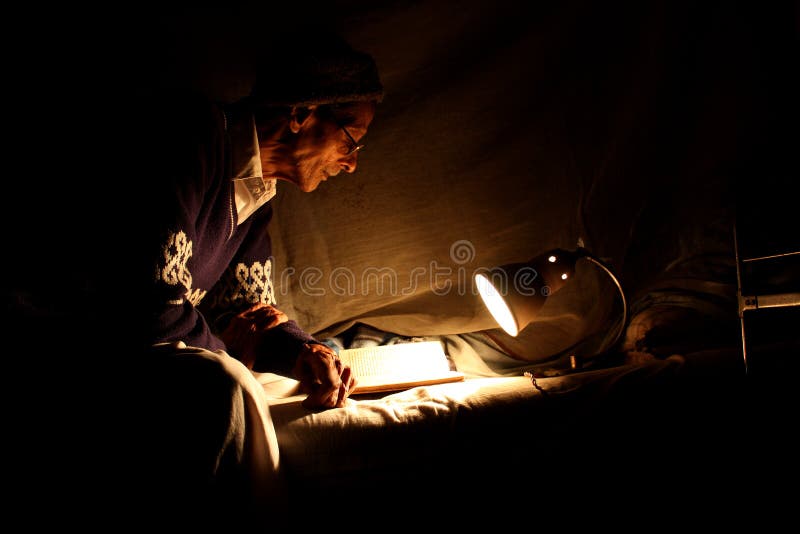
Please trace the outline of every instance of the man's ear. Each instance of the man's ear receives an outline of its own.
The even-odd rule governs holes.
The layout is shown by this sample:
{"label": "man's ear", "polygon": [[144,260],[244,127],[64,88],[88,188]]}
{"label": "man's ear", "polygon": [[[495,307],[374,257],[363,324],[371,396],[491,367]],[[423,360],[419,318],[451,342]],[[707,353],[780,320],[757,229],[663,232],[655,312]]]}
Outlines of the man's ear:
{"label": "man's ear", "polygon": [[290,117],[290,128],[293,133],[298,133],[316,108],[316,105],[312,105],[308,106],[292,106]]}

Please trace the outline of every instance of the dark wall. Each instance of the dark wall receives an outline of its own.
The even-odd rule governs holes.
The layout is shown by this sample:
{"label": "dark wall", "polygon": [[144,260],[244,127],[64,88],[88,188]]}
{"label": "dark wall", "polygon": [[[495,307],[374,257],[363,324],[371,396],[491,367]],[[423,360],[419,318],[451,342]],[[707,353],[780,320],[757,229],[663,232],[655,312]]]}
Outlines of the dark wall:
{"label": "dark wall", "polygon": [[[509,213],[509,198],[517,202],[519,233],[559,237],[531,241],[531,248],[573,244],[578,236],[620,270],[628,287],[643,288],[679,258],[705,253],[710,238],[714,254],[731,255],[730,214],[740,218],[742,246],[753,253],[798,247],[791,182],[797,177],[797,87],[792,66],[796,64],[797,9],[793,2],[652,2],[645,4],[574,1],[524,7],[516,2],[356,2],[300,3],[280,8],[259,4],[241,8],[166,9],[140,6],[82,11],[66,6],[44,14],[29,10],[10,11],[7,21],[20,29],[19,37],[6,36],[10,142],[7,161],[17,169],[7,182],[14,209],[4,214],[9,248],[20,252],[7,261],[24,283],[65,285],[56,279],[93,268],[82,260],[99,247],[119,247],[98,237],[105,219],[123,205],[132,225],[139,216],[123,170],[136,155],[125,143],[126,117],[141,95],[187,85],[227,100],[245,94],[253,80],[253,64],[262,53],[281,54],[320,27],[333,27],[376,57],[388,92],[370,135],[371,147],[363,162],[371,180],[360,187],[412,179],[428,186],[443,204],[454,187],[469,192],[475,202],[449,205],[453,211],[480,213],[483,220]],[[481,243],[477,223],[454,228],[452,238],[468,236]],[[484,179],[492,171],[503,178]]]}

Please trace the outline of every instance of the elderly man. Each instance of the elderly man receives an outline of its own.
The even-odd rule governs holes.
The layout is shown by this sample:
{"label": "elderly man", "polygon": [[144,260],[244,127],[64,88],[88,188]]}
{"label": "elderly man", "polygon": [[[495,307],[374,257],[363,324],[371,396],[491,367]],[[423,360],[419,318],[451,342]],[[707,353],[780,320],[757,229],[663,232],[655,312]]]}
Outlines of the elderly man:
{"label": "elderly man", "polygon": [[[263,390],[249,370],[278,373],[296,378],[307,396],[303,405],[314,411],[343,406],[357,379],[330,348],[314,339],[276,307],[268,225],[272,216],[272,200],[279,182],[287,182],[305,192],[312,192],[324,181],[356,170],[361,144],[384,92],[372,57],[330,38],[322,48],[294,53],[262,68],[250,96],[222,106],[201,97],[160,98],[139,105],[131,116],[139,126],[124,137],[134,143],[134,154],[124,171],[131,181],[126,204],[138,212],[133,230],[124,231],[124,307],[116,307],[119,338],[145,356],[129,358],[140,388],[147,391],[136,408],[136,439],[146,453],[143,469],[158,487],[152,501],[170,508],[190,507],[194,512],[202,502],[254,504],[279,503],[278,448]],[[96,288],[101,295],[117,275],[112,270]]]}
{"label": "elderly man", "polygon": [[272,215],[271,201],[279,181],[290,182],[304,192],[314,191],[320,183],[341,173],[356,171],[361,139],[366,133],[383,92],[371,57],[343,47],[327,46],[324,51],[299,57],[275,76],[260,78],[251,96],[225,107],[194,100],[171,103],[161,116],[177,118],[156,134],[159,144],[154,144],[158,161],[147,178],[151,202],[142,259],[149,259],[142,294],[148,295],[149,343],[179,342],[213,351],[224,350],[253,369],[294,375],[309,394],[305,403],[310,409],[342,406],[354,381],[348,368],[343,368],[332,350],[314,340],[277,309],[272,284],[271,246],[267,227]]}

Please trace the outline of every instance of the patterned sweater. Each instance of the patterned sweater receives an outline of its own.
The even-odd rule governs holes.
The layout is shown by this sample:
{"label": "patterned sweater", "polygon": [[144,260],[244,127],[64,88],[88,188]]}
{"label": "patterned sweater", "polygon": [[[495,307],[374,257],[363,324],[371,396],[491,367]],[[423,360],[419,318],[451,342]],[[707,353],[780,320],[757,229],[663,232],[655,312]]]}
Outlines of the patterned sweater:
{"label": "patterned sweater", "polygon": [[[170,108],[153,133],[157,165],[151,165],[140,185],[147,187],[145,221],[137,237],[143,252],[140,272],[150,281],[143,293],[150,323],[148,329],[150,342],[179,341],[213,350],[226,348],[217,335],[231,316],[257,303],[276,304],[272,280],[271,242],[267,227],[272,215],[272,203],[266,202],[244,220],[239,221],[234,182],[262,177],[253,115],[245,110],[225,109],[197,98]],[[254,370],[289,374],[302,344],[315,341],[292,320],[269,332]]]}

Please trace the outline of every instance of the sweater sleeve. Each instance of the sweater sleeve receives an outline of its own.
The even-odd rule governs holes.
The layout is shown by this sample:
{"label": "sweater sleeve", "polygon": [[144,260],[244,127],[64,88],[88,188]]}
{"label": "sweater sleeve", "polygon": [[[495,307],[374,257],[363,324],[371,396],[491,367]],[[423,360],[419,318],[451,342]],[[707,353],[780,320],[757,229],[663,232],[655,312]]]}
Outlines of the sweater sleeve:
{"label": "sweater sleeve", "polygon": [[[240,226],[246,235],[236,254],[220,280],[209,293],[200,305],[214,332],[219,333],[223,331],[233,316],[257,304],[267,304],[279,308],[274,289],[274,259],[271,255],[271,240],[268,227],[272,217],[272,205],[269,203],[263,206]],[[292,319],[260,334],[259,351],[253,369],[260,372],[272,372],[291,377],[294,364],[305,343],[319,343]]]}

